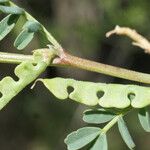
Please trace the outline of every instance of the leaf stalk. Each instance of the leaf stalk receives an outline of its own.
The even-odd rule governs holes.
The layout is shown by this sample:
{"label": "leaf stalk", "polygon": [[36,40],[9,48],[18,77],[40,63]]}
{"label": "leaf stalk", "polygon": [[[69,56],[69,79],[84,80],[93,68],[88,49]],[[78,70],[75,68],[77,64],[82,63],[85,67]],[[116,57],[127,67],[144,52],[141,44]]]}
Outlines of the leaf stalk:
{"label": "leaf stalk", "polygon": [[112,126],[118,122],[119,118],[123,116],[121,113],[120,115],[118,115],[111,120],[102,130],[101,133],[102,134],[106,133],[109,129],[111,129]]}

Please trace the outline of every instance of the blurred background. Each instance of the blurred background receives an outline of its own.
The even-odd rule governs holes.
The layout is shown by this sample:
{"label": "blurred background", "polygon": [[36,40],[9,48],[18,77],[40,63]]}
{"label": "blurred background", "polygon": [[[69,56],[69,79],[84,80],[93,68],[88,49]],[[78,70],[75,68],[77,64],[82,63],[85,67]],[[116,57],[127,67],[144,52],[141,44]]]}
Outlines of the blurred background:
{"label": "blurred background", "polygon": [[[41,0],[14,0],[18,5],[24,8],[29,12],[46,27],[61,44],[64,48],[74,55],[92,60],[126,68],[147,73],[150,73],[149,64],[150,66],[150,55],[145,54],[140,48],[131,46],[131,40],[126,37],[113,36],[107,40],[104,34],[115,27],[115,25],[126,26],[136,29],[140,33],[149,39],[150,39],[150,1],[148,0]],[[44,86],[40,83],[32,90],[30,90],[31,85],[30,85],[11,101],[0,113],[0,150],[66,150],[66,146],[63,141],[64,139],[70,132],[86,125],[82,120],[82,112],[87,108],[72,101],[60,101],[50,94]],[[128,83],[134,83],[134,82],[106,76],[101,74],[93,73],[77,69],[65,68],[59,68],[49,67],[42,76],[43,77],[50,78],[58,76],[72,78],[80,80],[85,80],[97,82]],[[138,121],[137,115],[137,111],[135,110],[125,117],[127,124],[136,144],[136,150],[149,150],[150,134],[144,132]],[[0,50],[4,52],[23,53],[29,54],[33,49],[45,47],[47,43],[42,36],[36,36],[29,46],[24,51],[18,52],[13,46],[14,39],[21,29],[22,20],[20,20],[17,26],[11,34],[1,42]],[[108,132],[109,150],[126,150],[128,149],[122,140],[120,135],[116,126]],[[13,71],[16,65],[0,64],[1,69],[0,74],[1,79],[7,75],[10,75],[16,79]]]}

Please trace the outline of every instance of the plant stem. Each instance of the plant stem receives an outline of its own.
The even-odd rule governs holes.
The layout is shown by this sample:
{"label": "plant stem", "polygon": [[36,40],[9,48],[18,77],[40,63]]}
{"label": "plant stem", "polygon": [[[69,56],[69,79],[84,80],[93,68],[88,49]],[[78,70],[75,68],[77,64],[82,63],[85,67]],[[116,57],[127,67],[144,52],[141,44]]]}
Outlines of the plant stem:
{"label": "plant stem", "polygon": [[[70,67],[74,67],[90,71],[95,72],[117,77],[134,81],[150,84],[150,75],[148,74],[137,72],[121,68],[104,64],[80,58],[65,53],[64,57],[62,58],[56,58],[51,65],[56,66]],[[33,60],[33,56],[31,55],[16,54],[12,53],[8,53],[0,52],[0,63],[1,63],[20,64],[21,62],[26,61]],[[34,62],[32,63],[37,63],[35,62]]]}
{"label": "plant stem", "polygon": [[0,52],[0,63],[4,63],[15,64],[19,64],[24,61],[32,61],[33,60],[33,56],[31,55],[25,55],[21,54],[9,53]]}
{"label": "plant stem", "polygon": [[104,74],[120,78],[126,79],[143,83],[150,84],[150,74],[142,73],[125,69],[122,68],[109,65],[96,62],[84,59],[65,53],[65,57],[61,58],[63,59],[59,59],[53,62],[56,64],[66,66],[74,67],[90,71]]}
{"label": "plant stem", "polygon": [[117,122],[122,115],[121,113],[120,115],[118,115],[111,120],[102,130],[102,132],[103,134],[107,132],[116,122],[117,124]]}

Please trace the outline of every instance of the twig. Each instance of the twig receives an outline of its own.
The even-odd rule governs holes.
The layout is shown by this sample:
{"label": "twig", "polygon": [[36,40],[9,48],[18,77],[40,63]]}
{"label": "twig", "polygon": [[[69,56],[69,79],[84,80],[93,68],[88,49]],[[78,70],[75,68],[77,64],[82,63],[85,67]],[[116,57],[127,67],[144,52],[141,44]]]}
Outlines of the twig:
{"label": "twig", "polygon": [[114,30],[110,31],[106,33],[106,37],[109,37],[113,34],[121,35],[125,35],[132,39],[133,40],[132,44],[141,48],[145,50],[145,52],[150,54],[150,42],[145,38],[138,33],[134,30],[126,27],[121,27],[117,25]]}

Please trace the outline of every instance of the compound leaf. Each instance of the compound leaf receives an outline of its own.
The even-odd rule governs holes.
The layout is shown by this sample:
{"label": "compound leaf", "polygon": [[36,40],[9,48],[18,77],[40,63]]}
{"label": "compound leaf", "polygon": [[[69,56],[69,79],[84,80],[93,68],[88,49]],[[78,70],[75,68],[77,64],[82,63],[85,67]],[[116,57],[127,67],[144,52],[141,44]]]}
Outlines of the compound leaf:
{"label": "compound leaf", "polygon": [[150,115],[147,108],[142,108],[144,109],[140,109],[138,115],[139,120],[141,124],[141,125],[146,132],[150,132]]}
{"label": "compound leaf", "polygon": [[98,124],[107,122],[114,118],[116,115],[103,109],[99,109],[93,110],[95,109],[91,110],[93,109],[89,110],[87,110],[84,112],[83,119],[85,122],[90,123]]}
{"label": "compound leaf", "polygon": [[122,117],[118,120],[118,127],[121,135],[124,141],[129,148],[132,149],[136,146],[135,145],[131,136],[129,132],[125,122]]}
{"label": "compound leaf", "polygon": [[108,146],[106,134],[101,134],[103,135],[99,135],[99,136],[96,140],[92,146],[89,150],[107,150],[108,148]]}
{"label": "compound leaf", "polygon": [[34,53],[34,61],[37,62],[37,65],[33,65],[33,61],[25,61],[23,62],[15,68],[15,74],[18,78],[18,80],[16,81],[12,78],[8,76],[4,78],[0,81],[0,92],[2,96],[0,98],[0,110],[15,96],[25,87],[30,83],[36,79],[46,68],[50,62],[50,59],[51,61],[53,55],[52,51],[47,50],[47,54],[49,54],[49,57],[47,61],[47,56],[45,60],[45,57],[41,51],[42,50],[36,50]]}
{"label": "compound leaf", "polygon": [[20,15],[24,13],[24,10],[23,9],[16,6],[4,6],[0,5],[0,11],[7,14],[15,14]]}
{"label": "compound leaf", "polygon": [[[39,79],[39,81],[43,82],[50,92],[51,92],[58,98],[63,100],[69,98],[80,103],[82,103],[86,105],[94,106],[98,104],[102,107],[105,108],[114,108],[123,109],[128,107],[131,106],[135,108],[142,108],[146,106],[150,105],[150,89],[149,87],[145,87],[134,85],[128,85],[114,84],[96,83],[81,81],[77,81],[72,79],[54,78],[52,79]],[[73,91],[69,92],[68,88],[71,87]],[[105,93],[102,95],[98,95],[98,93]]]}
{"label": "compound leaf", "polygon": [[9,15],[3,19],[0,23],[0,40],[1,40],[8,34],[9,34],[14,27],[19,17],[18,15]]}
{"label": "compound leaf", "polygon": [[66,145],[67,143],[68,150],[77,150],[85,146],[95,139],[100,133],[100,128],[94,127],[86,127],[82,128],[78,129],[80,130],[75,131],[68,135],[66,139],[65,140]]}

